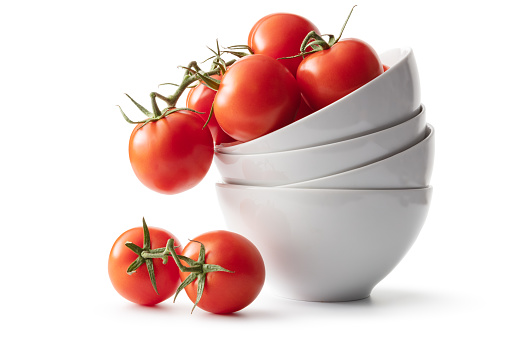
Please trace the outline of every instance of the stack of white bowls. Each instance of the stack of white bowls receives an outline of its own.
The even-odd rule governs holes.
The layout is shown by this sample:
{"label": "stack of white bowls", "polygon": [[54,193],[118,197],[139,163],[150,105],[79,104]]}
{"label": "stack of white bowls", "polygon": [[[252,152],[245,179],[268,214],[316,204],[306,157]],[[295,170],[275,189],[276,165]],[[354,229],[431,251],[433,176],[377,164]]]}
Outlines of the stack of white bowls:
{"label": "stack of white bowls", "polygon": [[246,236],[257,246],[265,260],[267,272],[267,287],[277,295],[294,299],[312,301],[345,301],[366,298],[377,284],[399,263],[415,241],[426,219],[432,192],[430,181],[434,156],[434,129],[426,120],[426,109],[421,103],[419,77],[414,54],[410,48],[397,48],[379,55],[383,64],[390,67],[387,71],[364,86],[330,105],[292,124],[254,140],[243,143],[217,145],[215,155],[215,163],[224,182],[216,184],[219,202],[228,228]]}

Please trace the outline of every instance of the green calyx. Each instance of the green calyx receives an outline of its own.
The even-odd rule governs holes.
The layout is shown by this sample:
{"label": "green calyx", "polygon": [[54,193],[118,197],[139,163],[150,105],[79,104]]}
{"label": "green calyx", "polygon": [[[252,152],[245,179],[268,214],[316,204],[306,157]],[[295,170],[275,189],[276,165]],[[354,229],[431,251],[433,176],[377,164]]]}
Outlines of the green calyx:
{"label": "green calyx", "polygon": [[[167,264],[170,256],[173,258],[180,271],[190,273],[188,277],[178,287],[175,294],[174,303],[178,294],[187,286],[196,280],[198,281],[197,292],[197,297],[191,312],[192,313],[200,300],[203,294],[205,287],[206,275],[213,272],[222,272],[235,273],[218,265],[205,263],[205,248],[203,244],[194,240],[189,240],[200,244],[200,248],[199,257],[197,261],[182,255],[178,255],[175,250],[174,239],[170,238],[167,242],[166,246],[162,248],[151,249],[150,233],[143,217],[143,248],[131,242],[126,242],[125,245],[139,256],[130,264],[127,270],[127,274],[132,274],[144,264],[147,266],[151,283],[156,293],[159,294],[157,289],[153,261],[155,259],[162,259],[163,264]],[[188,266],[184,266],[181,262],[182,259]]]}
{"label": "green calyx", "polygon": [[[197,296],[191,312],[192,313],[202,297],[205,287],[206,275],[213,272],[222,272],[235,273],[218,265],[205,263],[205,248],[203,244],[197,241],[189,240],[200,244],[200,249],[198,261],[195,261],[187,257],[177,255],[174,249],[173,244],[174,240],[170,239],[166,247],[169,250],[177,265],[182,272],[188,272],[190,273],[177,289],[175,294],[174,301],[175,301],[179,293],[187,286],[196,280],[198,284],[197,289]],[[183,266],[179,259],[183,260],[188,266]]]}
{"label": "green calyx", "polygon": [[135,244],[131,242],[126,242],[125,245],[126,246],[138,255],[138,256],[130,265],[127,269],[127,274],[131,275],[139,268],[144,264],[146,264],[149,275],[151,283],[156,293],[159,294],[157,288],[156,284],[154,268],[153,263],[153,259],[149,257],[145,257],[143,253],[148,253],[152,252],[151,245],[150,236],[148,228],[144,218],[143,219],[143,233],[144,239],[142,248]]}

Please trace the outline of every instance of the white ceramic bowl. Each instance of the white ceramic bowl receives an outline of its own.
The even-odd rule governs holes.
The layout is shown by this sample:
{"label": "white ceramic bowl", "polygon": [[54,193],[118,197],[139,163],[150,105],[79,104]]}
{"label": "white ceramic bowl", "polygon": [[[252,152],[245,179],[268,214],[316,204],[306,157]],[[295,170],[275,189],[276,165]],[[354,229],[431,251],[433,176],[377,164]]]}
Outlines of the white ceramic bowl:
{"label": "white ceramic bowl", "polygon": [[283,187],[296,188],[325,188],[348,189],[386,189],[409,188],[419,188],[429,186],[434,163],[435,137],[434,128],[428,123],[426,130],[426,135],[425,139],[413,146],[399,153],[371,164],[348,171],[333,175],[287,185]]}
{"label": "white ceramic bowl", "polygon": [[339,100],[320,110],[285,127],[253,140],[243,143],[217,145],[217,151],[224,153],[246,154],[276,152],[320,145],[343,140],[383,129],[406,120],[417,112],[421,103],[419,75],[413,51],[409,48],[396,48],[380,54],[381,61],[390,68],[385,72],[362,87]]}
{"label": "white ceramic bowl", "polygon": [[372,163],[402,151],[424,139],[426,126],[425,109],[423,105],[420,113],[408,120],[395,126],[380,131],[343,141],[307,148],[287,151],[262,154],[228,154],[215,152],[214,161],[224,182],[232,184],[263,186],[279,186],[318,178],[349,170]]}
{"label": "white ceramic bowl", "polygon": [[219,203],[223,213],[227,228],[245,236],[255,244],[263,256],[266,266],[266,286],[272,293],[287,298],[310,301],[349,301],[368,297],[375,286],[394,269],[414,243],[426,219],[432,194],[432,188],[393,190],[355,190],[309,189],[270,187],[252,187],[239,185],[217,184],[216,189]]}

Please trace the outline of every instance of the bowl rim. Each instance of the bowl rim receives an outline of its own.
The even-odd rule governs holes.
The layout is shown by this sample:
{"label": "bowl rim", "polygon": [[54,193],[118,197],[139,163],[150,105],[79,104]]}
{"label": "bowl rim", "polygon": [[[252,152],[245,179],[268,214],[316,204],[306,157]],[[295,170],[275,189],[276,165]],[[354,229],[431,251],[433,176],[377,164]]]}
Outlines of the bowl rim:
{"label": "bowl rim", "polygon": [[426,111],[426,106],[421,103],[420,108],[416,114],[401,122],[383,129],[366,134],[351,138],[330,143],[307,147],[283,151],[260,153],[245,153],[241,154],[237,153],[224,153],[219,151],[215,149],[214,154],[215,156],[219,155],[221,157],[249,158],[254,157],[264,157],[271,156],[269,157],[279,156],[283,153],[292,154],[290,153],[312,152],[315,150],[328,147],[332,147],[335,145],[344,144],[352,142],[358,142],[364,139],[380,133],[387,133],[391,129],[399,127],[404,124],[410,123],[416,121],[421,118],[425,119]]}
{"label": "bowl rim", "polygon": [[236,184],[230,184],[222,182],[216,182],[215,185],[216,189],[225,189],[248,190],[259,190],[261,191],[266,190],[296,192],[300,191],[305,192],[329,192],[325,194],[336,193],[356,193],[363,192],[361,193],[380,192],[398,192],[421,191],[432,191],[434,187],[433,185],[429,185],[424,187],[412,188],[391,188],[369,189],[356,189],[348,188],[350,189],[330,188],[294,188],[279,186],[256,186]]}

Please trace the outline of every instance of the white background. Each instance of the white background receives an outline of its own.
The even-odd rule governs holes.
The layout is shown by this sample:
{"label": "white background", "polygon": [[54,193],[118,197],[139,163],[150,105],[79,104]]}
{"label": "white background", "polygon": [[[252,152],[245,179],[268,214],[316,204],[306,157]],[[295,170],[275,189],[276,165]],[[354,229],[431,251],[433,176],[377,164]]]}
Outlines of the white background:
{"label": "white background", "polygon": [[[507,176],[508,72],[507,16],[501,1],[312,1],[211,1],[47,1],[4,1],[0,6],[0,103],[1,117],[0,146],[1,244],[2,255],[0,299],[2,331],[13,330],[16,338],[40,335],[75,338],[93,336],[146,335],[172,338],[184,336],[187,327],[207,331],[210,338],[238,337],[252,334],[309,337],[325,332],[335,337],[374,338],[389,335],[394,338],[500,338],[508,336],[508,267]],[[150,225],[166,228],[184,241],[206,231],[226,228],[215,197],[214,184],[220,178],[214,166],[197,188],[172,197],[151,192],[136,180],[129,163],[127,146],[132,127],[123,121],[116,104],[134,118],[141,115],[122,93],[128,93],[148,107],[151,90],[169,94],[169,87],[156,87],[159,83],[180,81],[183,72],[176,67],[210,56],[205,46],[213,46],[217,37],[223,46],[244,43],[251,26],[264,15],[275,12],[290,12],[306,16],[325,33],[338,34],[351,6],[358,4],[343,36],[362,38],[380,52],[393,47],[413,47],[420,70],[423,103],[427,106],[428,121],[436,128],[436,159],[433,177],[434,195],[429,217],[415,245],[396,269],[375,288],[370,299],[348,303],[308,303],[275,298],[264,291],[247,309],[230,316],[213,315],[198,309],[191,315],[191,303],[183,293],[174,305],[169,300],[154,308],[139,307],[121,298],[112,288],[107,273],[107,257],[115,238],[130,227],[140,226],[143,215]]]}

